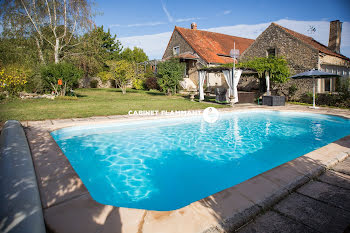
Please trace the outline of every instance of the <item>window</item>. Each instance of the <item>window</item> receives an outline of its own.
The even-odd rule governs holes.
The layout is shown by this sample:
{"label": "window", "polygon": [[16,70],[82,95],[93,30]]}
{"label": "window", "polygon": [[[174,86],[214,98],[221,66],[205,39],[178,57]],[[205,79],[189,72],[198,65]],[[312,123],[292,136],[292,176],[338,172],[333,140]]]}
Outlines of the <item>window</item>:
{"label": "window", "polygon": [[179,55],[180,53],[180,47],[178,46],[174,47],[173,48],[173,55]]}
{"label": "window", "polygon": [[325,79],[324,82],[324,87],[325,87],[324,91],[329,91],[327,92],[331,91],[331,79]]}
{"label": "window", "polygon": [[274,56],[276,56],[276,49],[275,48],[271,48],[267,50],[267,57]]}

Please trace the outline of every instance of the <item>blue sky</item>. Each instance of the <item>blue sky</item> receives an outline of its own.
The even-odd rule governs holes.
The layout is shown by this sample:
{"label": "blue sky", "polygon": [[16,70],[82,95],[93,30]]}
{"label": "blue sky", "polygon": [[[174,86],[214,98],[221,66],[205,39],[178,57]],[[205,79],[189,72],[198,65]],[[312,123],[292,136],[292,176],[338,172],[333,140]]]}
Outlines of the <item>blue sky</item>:
{"label": "blue sky", "polygon": [[[121,39],[124,45],[129,47],[136,46],[141,47],[151,53],[151,58],[160,58],[160,52],[152,53],[152,48],[143,45],[142,41],[138,41],[134,43],[130,43],[137,35],[139,40],[145,35],[155,35],[154,40],[158,37],[154,34],[168,33],[172,31],[174,26],[189,27],[191,22],[195,21],[198,25],[198,29],[214,30],[218,28],[242,25],[263,25],[278,21],[285,20],[289,22],[296,22],[301,21],[312,26],[318,27],[318,22],[329,22],[327,21],[338,19],[344,22],[350,22],[350,0],[334,0],[302,1],[298,0],[290,1],[277,0],[269,1],[254,1],[250,0],[238,1],[231,1],[215,0],[217,1],[182,0],[172,1],[168,0],[144,1],[127,0],[125,1],[97,1],[97,11],[103,14],[96,16],[96,24],[108,28]],[[161,39],[163,45],[167,36],[160,34],[159,39]],[[350,52],[345,47],[346,55],[350,57]],[[238,33],[235,31],[227,31],[227,34]],[[326,32],[324,32],[322,37],[325,37]],[[236,34],[236,36],[245,36]]]}

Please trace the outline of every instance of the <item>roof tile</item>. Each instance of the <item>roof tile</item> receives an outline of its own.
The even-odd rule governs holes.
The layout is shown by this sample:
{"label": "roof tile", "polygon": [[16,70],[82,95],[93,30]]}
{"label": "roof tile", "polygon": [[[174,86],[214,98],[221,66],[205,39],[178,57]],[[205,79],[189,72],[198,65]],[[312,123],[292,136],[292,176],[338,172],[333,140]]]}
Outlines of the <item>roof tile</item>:
{"label": "roof tile", "polygon": [[249,39],[240,37],[232,36],[219,33],[212,32],[199,30],[188,29],[176,26],[174,30],[177,30],[187,42],[196,52],[201,57],[208,63],[217,63],[221,64],[232,63],[232,58],[228,57],[230,51],[234,46],[235,41],[235,48],[240,50],[240,54],[251,45],[254,41],[253,39]]}

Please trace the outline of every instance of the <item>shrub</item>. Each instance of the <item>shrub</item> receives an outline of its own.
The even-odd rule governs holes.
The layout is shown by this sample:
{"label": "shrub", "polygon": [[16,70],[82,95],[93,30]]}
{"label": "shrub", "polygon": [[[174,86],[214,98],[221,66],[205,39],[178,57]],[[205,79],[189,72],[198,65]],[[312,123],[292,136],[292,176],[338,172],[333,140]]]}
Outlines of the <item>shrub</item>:
{"label": "shrub", "polygon": [[[63,96],[66,95],[68,89],[69,90],[75,88],[78,84],[78,80],[83,74],[83,72],[72,64],[63,62],[64,63],[52,64],[48,65],[44,67],[42,67],[41,72],[41,76],[44,82],[44,84],[45,88],[50,90],[54,92],[56,94],[54,95],[59,95]],[[62,80],[62,84],[60,86],[58,83],[59,80]]]}
{"label": "shrub", "polygon": [[94,79],[96,80],[92,80],[90,83],[90,87],[93,88],[97,88],[98,86],[98,80]]}
{"label": "shrub", "polygon": [[44,82],[42,78],[41,77],[40,71],[28,76],[26,85],[25,86],[25,91],[31,93],[42,93],[45,91]]}
{"label": "shrub", "polygon": [[178,59],[170,59],[172,60],[165,61],[158,64],[158,78],[157,82],[163,92],[167,93],[169,95],[171,94],[175,94],[180,82],[183,79],[184,75],[185,68],[185,64],[180,62]]}
{"label": "shrub", "polygon": [[135,79],[132,81],[132,85],[134,89],[139,90],[144,90],[146,85],[145,86],[145,81],[142,79]]}
{"label": "shrub", "polygon": [[17,69],[13,70],[10,69],[6,70],[3,68],[4,69],[0,69],[0,89],[8,92],[9,96],[18,96],[18,93],[23,90],[25,85],[27,82],[26,78],[26,74],[21,70]]}
{"label": "shrub", "polygon": [[122,91],[123,95],[124,93],[125,95],[127,86],[130,84],[135,77],[135,72],[133,68],[133,65],[127,61],[123,60],[119,60],[121,61],[108,61],[106,62],[109,67],[110,70],[106,72],[107,71],[98,73],[100,78],[105,81],[110,80],[115,80],[116,86],[120,87]]}
{"label": "shrub", "polygon": [[147,89],[150,90],[154,89],[155,90],[160,90],[160,88],[157,82],[157,78],[155,76],[151,76],[151,77],[146,78],[145,84]]}

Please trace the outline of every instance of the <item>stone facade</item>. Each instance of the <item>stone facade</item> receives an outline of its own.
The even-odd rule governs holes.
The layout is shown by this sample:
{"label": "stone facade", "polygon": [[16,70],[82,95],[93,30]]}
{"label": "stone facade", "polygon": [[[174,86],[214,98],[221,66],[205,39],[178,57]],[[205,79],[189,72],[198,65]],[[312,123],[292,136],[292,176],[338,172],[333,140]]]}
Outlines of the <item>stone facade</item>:
{"label": "stone facade", "polygon": [[199,57],[197,53],[194,50],[186,41],[177,30],[174,30],[163,56],[163,60],[174,56],[173,52],[173,48],[178,46],[180,50],[179,53],[190,53],[198,56],[198,60],[185,60],[187,68],[188,71],[187,78],[190,78],[193,83],[197,86],[198,86],[198,69],[199,69],[207,65],[207,64],[203,59]]}
{"label": "stone facade", "polygon": [[[279,26],[275,24],[271,24],[255,41],[249,48],[242,53],[240,60],[245,60],[257,57],[266,57],[270,49],[274,50],[276,56],[283,57],[286,59],[292,75],[312,69],[318,69],[323,70],[326,64],[330,64],[333,66],[341,67],[341,70],[346,69],[349,74],[349,61],[342,58],[325,54],[320,52],[315,48],[289,33]],[[285,83],[281,84],[277,83],[271,83],[271,90],[273,94],[289,96],[289,90],[291,86],[295,86],[298,89],[293,97],[297,99],[302,95],[309,92],[312,92],[313,82],[311,79],[305,79],[301,80],[289,80]],[[332,91],[336,91],[336,79],[334,78],[328,82],[330,86],[327,89],[325,84],[326,80],[323,79],[317,80],[317,92]],[[252,77],[244,82],[246,86],[245,90],[250,91],[247,87],[256,85],[257,81],[256,82],[257,77]],[[323,71],[332,72],[325,69]],[[250,80],[253,83],[249,83]]]}
{"label": "stone facade", "polygon": [[180,53],[188,52],[195,53],[195,52],[191,46],[187,43],[177,30],[174,30],[167,47],[164,53],[163,58],[163,59],[168,58],[173,56],[173,48],[179,46],[180,50]]}
{"label": "stone facade", "polygon": [[268,49],[275,49],[276,56],[284,57],[287,61],[290,68],[292,74],[298,73],[315,68],[318,68],[318,56],[319,54],[317,50],[299,40],[285,31],[281,28],[275,24],[271,24],[253,43],[249,48],[242,53],[240,60],[244,60],[256,57],[266,57]]}

